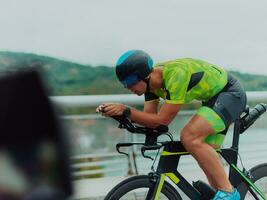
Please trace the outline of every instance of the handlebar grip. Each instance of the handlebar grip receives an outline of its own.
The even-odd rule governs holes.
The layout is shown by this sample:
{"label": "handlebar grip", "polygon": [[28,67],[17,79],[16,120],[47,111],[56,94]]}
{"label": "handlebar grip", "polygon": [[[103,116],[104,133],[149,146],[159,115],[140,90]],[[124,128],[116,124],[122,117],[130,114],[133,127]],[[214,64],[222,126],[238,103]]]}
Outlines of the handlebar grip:
{"label": "handlebar grip", "polygon": [[125,117],[122,115],[118,116],[111,116],[111,118],[112,118],[120,123],[123,123],[125,121]]}
{"label": "handlebar grip", "polygon": [[132,143],[119,143],[115,146],[118,147],[125,147],[132,146],[134,144]]}

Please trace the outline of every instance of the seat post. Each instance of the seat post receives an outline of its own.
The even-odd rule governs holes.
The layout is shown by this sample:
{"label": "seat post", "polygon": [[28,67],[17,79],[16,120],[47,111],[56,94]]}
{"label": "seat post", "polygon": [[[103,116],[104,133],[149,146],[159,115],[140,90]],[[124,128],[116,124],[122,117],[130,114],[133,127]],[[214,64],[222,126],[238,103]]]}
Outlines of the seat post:
{"label": "seat post", "polygon": [[[231,153],[232,152],[229,156],[230,160],[229,158],[230,163],[235,165],[236,166],[237,166],[238,154],[239,146],[240,128],[242,124],[240,118],[236,120],[234,124],[234,129],[233,136],[232,147],[229,149]],[[238,174],[231,166],[229,169],[229,179],[233,186],[236,187],[240,182],[240,174]]]}
{"label": "seat post", "polygon": [[241,122],[240,118],[239,117],[236,121],[235,119],[234,127],[233,138],[232,143],[232,147],[230,148],[236,149],[234,150],[238,151],[239,143],[240,130]]}

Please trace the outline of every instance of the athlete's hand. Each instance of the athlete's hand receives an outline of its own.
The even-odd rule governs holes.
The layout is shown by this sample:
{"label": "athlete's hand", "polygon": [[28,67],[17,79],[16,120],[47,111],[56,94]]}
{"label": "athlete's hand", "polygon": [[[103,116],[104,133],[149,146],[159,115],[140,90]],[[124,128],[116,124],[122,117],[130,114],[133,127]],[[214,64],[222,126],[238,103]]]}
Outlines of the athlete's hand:
{"label": "athlete's hand", "polygon": [[110,116],[114,116],[123,115],[123,111],[127,108],[126,107],[124,104],[112,103],[105,103],[100,105],[96,108],[96,112],[101,112],[103,116],[109,117]]}

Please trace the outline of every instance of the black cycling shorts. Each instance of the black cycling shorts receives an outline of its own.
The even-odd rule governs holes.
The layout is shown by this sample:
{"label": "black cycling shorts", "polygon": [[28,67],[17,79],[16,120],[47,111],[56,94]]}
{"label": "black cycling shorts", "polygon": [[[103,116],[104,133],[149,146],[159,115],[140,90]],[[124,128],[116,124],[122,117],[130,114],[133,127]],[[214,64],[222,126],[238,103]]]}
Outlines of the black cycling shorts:
{"label": "black cycling shorts", "polygon": [[238,80],[232,76],[233,75],[228,74],[228,82],[224,88],[217,94],[206,102],[202,102],[202,106],[205,106],[210,108],[216,112],[220,117],[223,121],[227,129],[231,123],[232,123],[237,119],[238,119],[244,110],[245,110],[247,102],[247,97],[245,92],[242,86]]}

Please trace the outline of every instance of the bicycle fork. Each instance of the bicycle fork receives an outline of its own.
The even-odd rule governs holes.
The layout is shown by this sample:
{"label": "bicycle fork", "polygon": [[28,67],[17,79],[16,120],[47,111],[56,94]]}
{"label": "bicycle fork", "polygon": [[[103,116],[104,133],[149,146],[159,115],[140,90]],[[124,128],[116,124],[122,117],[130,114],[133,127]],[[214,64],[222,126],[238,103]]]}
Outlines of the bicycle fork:
{"label": "bicycle fork", "polygon": [[165,173],[159,174],[155,173],[151,173],[148,175],[153,176],[154,183],[154,187],[150,188],[146,198],[146,200],[159,200],[161,191],[162,191],[163,186],[165,181],[166,181],[165,178],[168,177],[176,184],[178,184],[180,180],[179,179],[174,173]]}
{"label": "bicycle fork", "polygon": [[166,181],[165,178],[167,177],[175,184],[191,199],[198,200],[202,199],[201,196],[201,195],[198,190],[197,190],[193,187],[185,180],[183,176],[182,176],[177,172],[170,172],[159,174],[158,174],[155,172],[148,175],[153,176],[153,178],[154,182],[153,187],[150,188],[146,198],[146,200],[159,200],[161,192],[163,188],[164,182]]}
{"label": "bicycle fork", "polygon": [[155,181],[154,183],[154,187],[152,187],[150,188],[146,197],[146,200],[159,200],[160,195],[165,179],[165,174],[161,174],[159,175],[155,173],[152,173],[148,175],[153,176],[153,179],[151,180]]}

